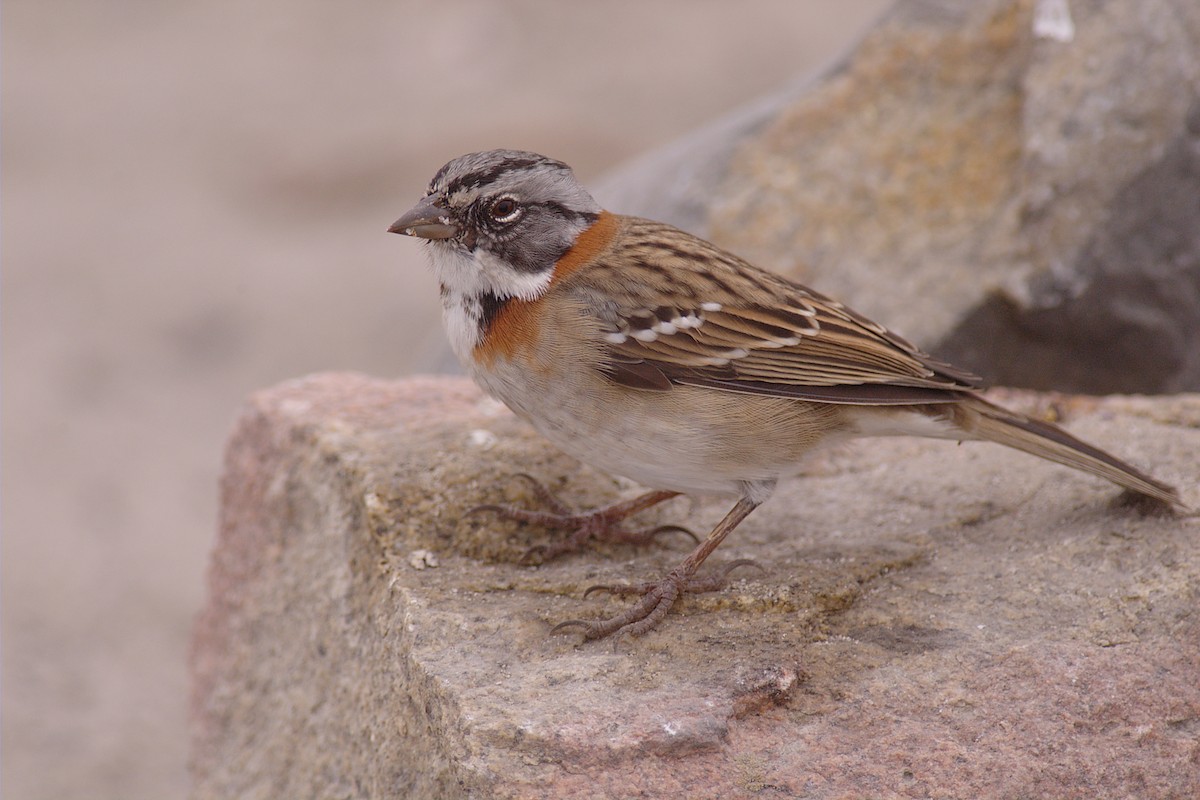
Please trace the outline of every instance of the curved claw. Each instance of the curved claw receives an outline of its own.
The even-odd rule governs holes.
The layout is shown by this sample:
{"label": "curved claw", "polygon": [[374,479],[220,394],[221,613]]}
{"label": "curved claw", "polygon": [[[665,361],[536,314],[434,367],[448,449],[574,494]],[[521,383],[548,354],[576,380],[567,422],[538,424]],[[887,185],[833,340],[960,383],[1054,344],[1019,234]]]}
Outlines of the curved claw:
{"label": "curved claw", "polygon": [[590,621],[581,619],[575,619],[562,622],[556,625],[550,630],[549,635],[553,635],[564,629],[571,627],[582,627],[585,631],[585,635],[592,628],[594,623]]}
{"label": "curved claw", "polygon": [[463,518],[471,516],[481,512],[487,511],[497,513],[503,513],[507,510],[506,506],[499,504],[482,504],[472,507],[463,513]]}
{"label": "curved claw", "polygon": [[511,474],[511,477],[523,480],[536,487],[543,488],[543,483],[528,473],[520,472]]}
{"label": "curved claw", "polygon": [[670,524],[666,524],[657,527],[651,530],[646,534],[648,538],[653,539],[661,534],[668,533],[682,533],[691,539],[694,544],[698,545],[700,541],[699,537],[691,530],[683,526]]}
{"label": "curved claw", "polygon": [[732,571],[737,568],[743,566],[750,566],[764,573],[767,572],[766,568],[757,562],[751,559],[737,559],[723,566],[719,572],[720,577],[723,579]]}
{"label": "curved claw", "polygon": [[629,589],[633,587],[620,587],[613,585],[593,585],[586,589],[583,594],[583,598],[585,599],[592,593],[596,591],[604,591],[615,594],[618,594],[622,588]]}
{"label": "curved claw", "polygon": [[604,591],[614,595],[621,596],[644,594],[653,591],[656,585],[651,583],[638,583],[634,584],[617,584],[595,585],[588,587],[582,595],[585,600],[591,592]]}
{"label": "curved claw", "polygon": [[[553,635],[571,627],[576,627],[580,628],[585,641],[602,637],[608,633],[603,621],[592,621],[580,619],[563,621],[552,628],[549,635]],[[618,630],[613,638],[612,645],[614,652],[618,651],[621,641],[627,637]]]}

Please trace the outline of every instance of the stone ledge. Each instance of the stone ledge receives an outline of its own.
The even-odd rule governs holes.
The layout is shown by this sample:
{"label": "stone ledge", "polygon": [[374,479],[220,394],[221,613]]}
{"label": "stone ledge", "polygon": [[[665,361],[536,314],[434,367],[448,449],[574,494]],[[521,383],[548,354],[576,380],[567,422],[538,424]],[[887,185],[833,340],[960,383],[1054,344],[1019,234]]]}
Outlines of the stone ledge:
{"label": "stone ledge", "polygon": [[[292,381],[253,396],[227,446],[221,525],[192,656],[194,797],[491,797],[1196,796],[1200,791],[1200,560],[1197,518],[1142,517],[1111,502],[1117,491],[1101,481],[994,446],[897,439],[865,440],[818,455],[808,471],[749,519],[712,561],[754,557],[766,570],[745,572],[728,592],[689,599],[656,631],[618,647],[547,634],[558,620],[613,611],[622,600],[580,598],[588,584],[651,578],[681,558],[684,547],[610,548],[531,568],[514,563],[519,553],[550,534],[463,513],[476,503],[527,500],[514,472],[535,473],[584,506],[636,491],[561,455],[462,378],[417,378],[391,383],[337,373]],[[1071,429],[1182,485],[1185,499],[1195,506],[1195,453],[1200,450],[1200,396],[1058,401]],[[645,521],[675,519],[702,529],[721,516],[725,503],[679,501]]]}

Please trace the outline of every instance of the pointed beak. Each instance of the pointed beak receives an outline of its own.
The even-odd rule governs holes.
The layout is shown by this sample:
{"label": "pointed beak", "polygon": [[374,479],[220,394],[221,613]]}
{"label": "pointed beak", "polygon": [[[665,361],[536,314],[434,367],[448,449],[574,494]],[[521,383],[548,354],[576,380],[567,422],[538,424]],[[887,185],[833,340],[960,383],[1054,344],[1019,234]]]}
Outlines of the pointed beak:
{"label": "pointed beak", "polygon": [[454,236],[458,229],[450,220],[449,212],[435,205],[433,197],[425,197],[416,206],[402,216],[388,228],[389,232],[428,239],[446,239]]}

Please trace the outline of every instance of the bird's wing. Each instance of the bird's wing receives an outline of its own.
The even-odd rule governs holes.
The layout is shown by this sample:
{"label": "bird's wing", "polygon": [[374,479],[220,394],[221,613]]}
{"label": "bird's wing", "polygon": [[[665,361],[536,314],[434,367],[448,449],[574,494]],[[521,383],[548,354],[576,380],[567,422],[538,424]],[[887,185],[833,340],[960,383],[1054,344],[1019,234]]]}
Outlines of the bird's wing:
{"label": "bird's wing", "polygon": [[722,390],[848,404],[903,404],[953,401],[979,384],[979,378],[928,356],[905,339],[831,299],[781,277],[760,270],[706,242],[671,227],[642,220],[629,220],[621,247],[602,257],[588,273],[597,286],[603,344],[607,349],[603,370],[616,382],[643,389],[667,390],[676,385],[702,386]]}

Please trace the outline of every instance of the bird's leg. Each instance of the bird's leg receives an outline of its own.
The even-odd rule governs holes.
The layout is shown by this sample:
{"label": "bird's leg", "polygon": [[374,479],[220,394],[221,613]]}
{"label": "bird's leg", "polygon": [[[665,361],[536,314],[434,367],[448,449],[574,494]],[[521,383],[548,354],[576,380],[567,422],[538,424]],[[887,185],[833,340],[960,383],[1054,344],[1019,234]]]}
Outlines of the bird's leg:
{"label": "bird's leg", "polygon": [[[728,567],[717,576],[717,580],[695,578],[695,574],[705,560],[734,528],[760,504],[761,500],[742,497],[704,540],[680,564],[659,581],[629,588],[643,595],[639,602],[619,615],[603,620],[571,620],[556,625],[552,632],[572,627],[580,628],[586,639],[594,639],[616,634],[620,636],[637,636],[649,631],[666,615],[681,593],[712,591],[721,587],[730,569],[748,562],[739,561]],[[614,590],[614,587],[592,587],[589,592],[595,589]],[[622,587],[618,593],[628,593]]]}
{"label": "bird's leg", "polygon": [[528,562],[535,556],[544,561],[582,549],[590,539],[636,544],[650,543],[662,533],[681,532],[696,539],[695,535],[680,526],[666,525],[646,530],[629,530],[620,525],[626,518],[680,494],[673,491],[651,491],[630,500],[618,502],[588,512],[576,512],[564,503],[542,484],[527,474],[522,473],[517,476],[529,483],[538,498],[550,511],[537,511],[524,509],[509,505],[490,504],[474,507],[467,514],[489,511],[511,520],[536,524],[553,529],[569,531],[569,536],[559,542],[531,547],[522,557],[521,562]]}

